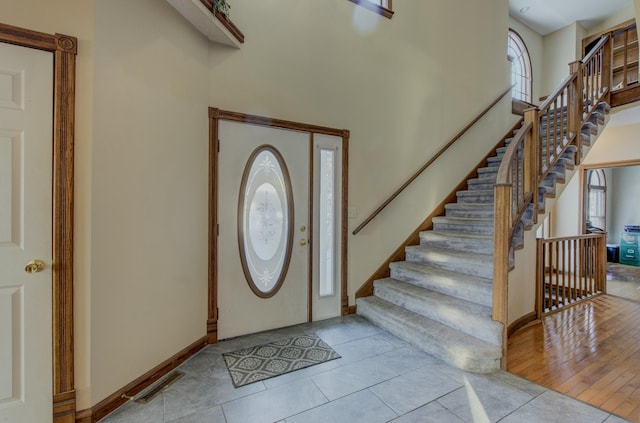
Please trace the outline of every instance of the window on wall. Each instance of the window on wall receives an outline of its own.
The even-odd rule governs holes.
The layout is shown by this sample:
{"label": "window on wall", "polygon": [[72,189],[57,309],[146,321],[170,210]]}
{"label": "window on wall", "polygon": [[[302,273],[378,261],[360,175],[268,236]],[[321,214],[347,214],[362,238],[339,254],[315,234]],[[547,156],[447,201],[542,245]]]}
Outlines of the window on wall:
{"label": "window on wall", "polygon": [[392,9],[392,0],[348,0],[366,8],[374,12],[386,17],[390,19],[394,13]]}
{"label": "window on wall", "polygon": [[528,103],[532,103],[532,77],[531,62],[529,54],[525,44],[521,37],[513,30],[509,28],[508,37],[508,44],[507,57],[511,65],[511,81],[513,86],[512,93],[512,98],[516,100],[520,100]]}
{"label": "window on wall", "polygon": [[606,184],[604,171],[601,169],[591,169],[587,171],[586,197],[585,214],[585,223],[587,232],[598,232],[605,231],[606,223]]}

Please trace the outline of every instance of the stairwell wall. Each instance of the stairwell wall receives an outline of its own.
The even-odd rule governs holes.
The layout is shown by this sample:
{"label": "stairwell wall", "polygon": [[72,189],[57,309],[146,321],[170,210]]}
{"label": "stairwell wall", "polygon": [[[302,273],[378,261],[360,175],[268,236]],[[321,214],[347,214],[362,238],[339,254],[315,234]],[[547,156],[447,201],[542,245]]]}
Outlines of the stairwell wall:
{"label": "stairwell wall", "polygon": [[[461,3],[438,0],[430,2],[400,2],[394,5],[395,15],[389,20],[345,0],[310,2],[287,0],[264,2],[235,0],[232,11],[233,20],[245,33],[247,41],[239,52],[212,45],[210,90],[213,107],[350,130],[349,203],[358,216],[349,220],[349,233],[391,193],[502,91],[509,86],[509,68],[505,52],[508,17],[507,2],[490,0]],[[516,120],[510,114],[510,100],[505,99],[450,151],[440,158],[435,164],[358,235],[349,237],[348,260],[349,303],[354,304],[354,293],[454,187]]]}
{"label": "stairwell wall", "polygon": [[[393,20],[383,18],[346,0],[303,2],[292,0],[233,0],[232,18],[248,40],[239,50],[211,44],[166,2],[154,0],[60,0],[52,3],[33,0],[4,0],[2,22],[35,30],[76,36],[79,40],[76,122],[75,335],[77,406],[81,410],[92,406],[206,334],[208,131],[207,106],[351,130],[350,203],[359,216],[350,221],[350,230],[425,161],[509,85],[509,69],[505,53],[508,13],[507,0],[483,0],[461,4],[444,0],[425,2],[398,2]],[[360,235],[350,237],[348,255],[350,304],[354,304],[354,291],[424,219],[515,121],[507,98]]]}

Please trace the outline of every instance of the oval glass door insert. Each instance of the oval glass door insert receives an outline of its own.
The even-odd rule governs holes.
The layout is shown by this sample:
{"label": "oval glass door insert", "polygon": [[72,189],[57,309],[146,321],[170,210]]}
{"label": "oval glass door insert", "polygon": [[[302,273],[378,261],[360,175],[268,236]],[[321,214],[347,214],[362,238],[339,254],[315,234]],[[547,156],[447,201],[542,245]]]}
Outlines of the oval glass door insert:
{"label": "oval glass door insert", "polygon": [[238,238],[242,267],[249,286],[256,295],[265,298],[275,295],[282,284],[286,275],[291,255],[293,231],[293,200],[289,174],[281,154],[272,146],[263,145],[255,149],[246,164],[241,183],[238,210]]}

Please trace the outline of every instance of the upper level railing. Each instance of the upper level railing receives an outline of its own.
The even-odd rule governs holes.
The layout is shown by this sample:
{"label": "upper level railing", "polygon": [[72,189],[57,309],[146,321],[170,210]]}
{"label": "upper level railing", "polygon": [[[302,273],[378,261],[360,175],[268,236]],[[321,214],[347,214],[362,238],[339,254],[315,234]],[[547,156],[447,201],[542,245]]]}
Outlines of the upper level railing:
{"label": "upper level railing", "polygon": [[488,112],[503,98],[513,89],[510,87],[503,92],[490,104],[460,131],[431,158],[410,177],[395,191],[373,212],[359,225],[352,231],[353,235],[357,234],[369,223],[406,188],[414,181],[433,163],[443,154]]}
{"label": "upper level railing", "polygon": [[583,125],[587,122],[600,102],[609,100],[611,80],[611,48],[608,36],[604,36],[584,59],[570,64],[570,74],[540,106],[525,111],[524,124],[514,137],[505,154],[498,172],[495,190],[494,263],[493,298],[493,319],[503,323],[503,348],[506,348],[509,254],[514,233],[521,221],[521,217],[528,208],[532,208],[534,222],[536,222],[539,209],[539,188],[549,173],[558,165],[570,146],[575,146],[575,163],[581,163],[583,146],[581,133]]}

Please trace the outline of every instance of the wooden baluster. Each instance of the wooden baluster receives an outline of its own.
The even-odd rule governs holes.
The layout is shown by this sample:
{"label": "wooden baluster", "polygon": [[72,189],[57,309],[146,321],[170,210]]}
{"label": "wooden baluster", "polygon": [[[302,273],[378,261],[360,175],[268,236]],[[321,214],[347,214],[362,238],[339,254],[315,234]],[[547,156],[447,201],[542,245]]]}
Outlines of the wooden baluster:
{"label": "wooden baluster", "polygon": [[606,281],[606,273],[607,259],[606,238],[606,234],[602,234],[599,239],[600,239],[600,249],[599,247],[600,255],[599,253],[600,258],[599,260],[600,266],[600,275],[599,273],[600,281],[600,289],[603,294],[607,294]]}
{"label": "wooden baluster", "polygon": [[545,267],[545,258],[544,240],[537,237],[536,242],[536,285],[535,308],[536,319],[540,319],[542,317],[544,304],[544,289]]}
{"label": "wooden baluster", "polygon": [[572,243],[572,259],[573,263],[572,267],[573,273],[573,301],[577,301],[578,297],[578,286],[579,282],[578,277],[578,267],[577,255],[578,243],[575,238]]}
{"label": "wooden baluster", "polygon": [[546,311],[548,312],[552,310],[553,304],[553,259],[553,251],[551,243],[546,243],[547,256],[548,264],[547,262],[548,271],[548,275],[546,279],[547,300],[547,304]]}
{"label": "wooden baluster", "polygon": [[560,249],[559,245],[556,241],[554,244],[555,249],[554,253],[554,257],[555,261],[553,283],[554,289],[556,296],[556,308],[560,307],[560,293],[558,284],[559,282],[558,272],[560,272]]}
{"label": "wooden baluster", "polygon": [[525,124],[532,122],[532,130],[525,136],[524,145],[524,185],[523,189],[524,193],[532,193],[533,213],[533,219],[535,225],[537,223],[538,211],[538,193],[537,195],[538,186],[542,181],[539,170],[539,165],[538,152],[540,148],[538,144],[539,136],[539,112],[537,108],[531,108],[524,111],[524,120]]}
{"label": "wooden baluster", "polygon": [[628,57],[628,30],[624,31],[623,62],[623,88],[627,87]]}
{"label": "wooden baluster", "polygon": [[568,115],[570,132],[575,135],[574,144],[578,148],[576,154],[576,165],[581,163],[582,157],[582,146],[580,130],[581,130],[583,116],[583,112],[582,63],[581,61],[575,61],[570,63],[570,74],[575,76],[575,77],[570,84],[569,89]]}
{"label": "wooden baluster", "polygon": [[613,38],[608,34],[609,40],[604,45],[602,52],[602,79],[603,89],[606,89],[606,93],[602,100],[609,104],[610,104],[610,98],[611,90],[613,86],[612,63],[612,50]]}

